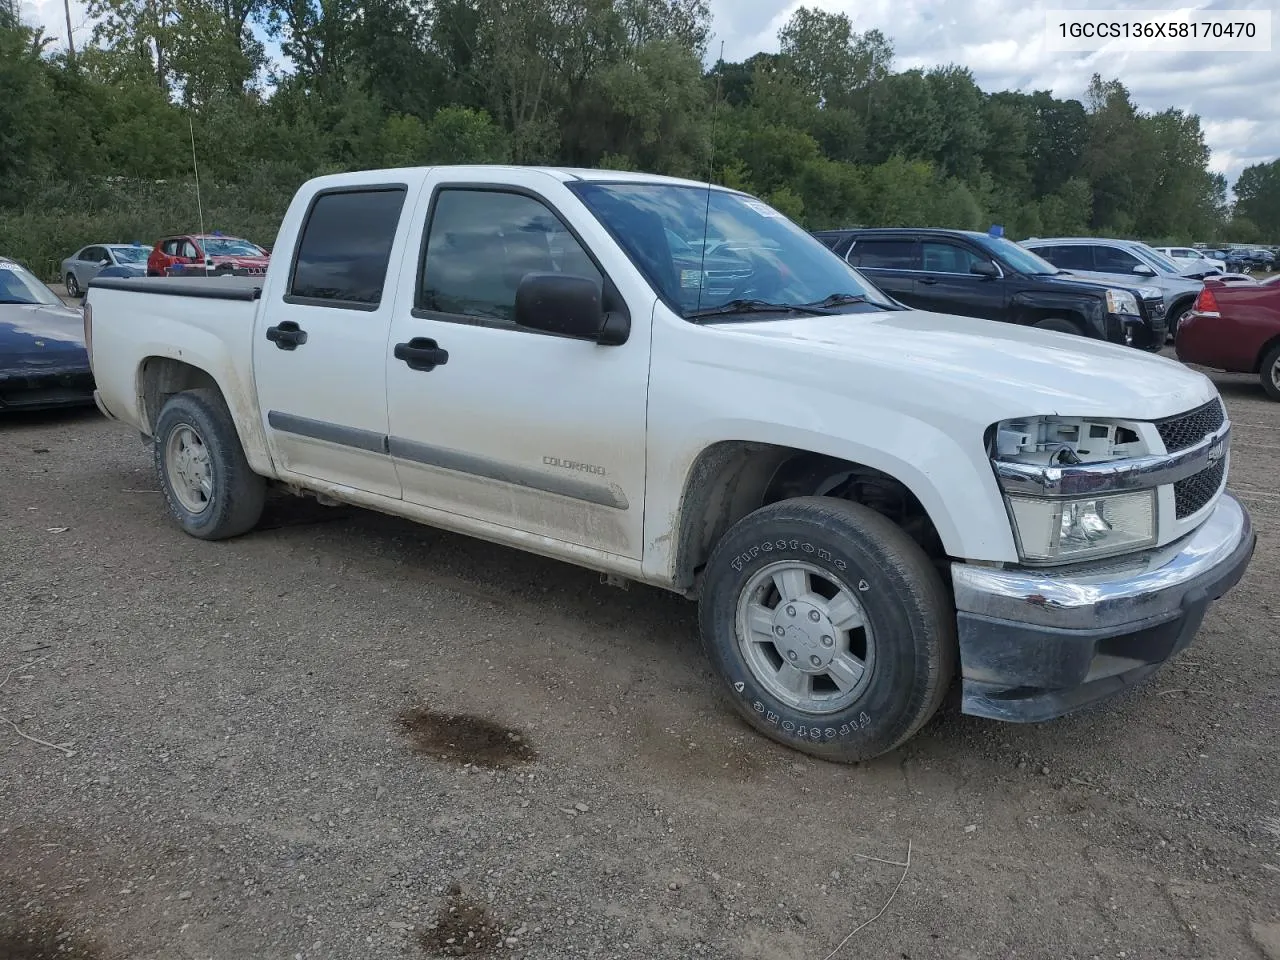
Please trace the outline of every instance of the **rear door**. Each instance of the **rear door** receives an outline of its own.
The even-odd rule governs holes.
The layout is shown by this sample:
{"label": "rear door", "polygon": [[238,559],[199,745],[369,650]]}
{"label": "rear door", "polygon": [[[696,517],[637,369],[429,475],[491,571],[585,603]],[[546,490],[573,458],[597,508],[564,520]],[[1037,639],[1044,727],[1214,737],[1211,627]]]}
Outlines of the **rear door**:
{"label": "rear door", "polygon": [[995,265],[991,257],[960,241],[937,238],[923,238],[921,242],[922,272],[917,276],[914,297],[919,308],[938,312],[996,320],[1005,320],[1008,282],[997,264],[998,277],[990,277],[972,273],[974,265]]}
{"label": "rear door", "polygon": [[908,306],[918,306],[915,281],[921,266],[919,242],[912,236],[857,236],[846,256],[846,260],[883,291]]}
{"label": "rear door", "polygon": [[410,219],[402,214],[412,206],[407,182],[392,183],[322,190],[313,197],[295,240],[288,277],[264,295],[254,336],[255,381],[266,434],[277,465],[293,473],[389,497],[401,497],[400,481],[387,451],[386,376],[389,332],[394,308],[394,284],[387,281],[389,263],[400,263]]}

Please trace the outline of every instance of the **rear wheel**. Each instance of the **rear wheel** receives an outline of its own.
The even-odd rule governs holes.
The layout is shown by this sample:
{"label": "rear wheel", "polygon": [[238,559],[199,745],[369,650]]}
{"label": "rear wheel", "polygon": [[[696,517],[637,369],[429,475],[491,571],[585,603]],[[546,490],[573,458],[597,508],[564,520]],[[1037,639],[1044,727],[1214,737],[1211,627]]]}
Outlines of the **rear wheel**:
{"label": "rear wheel", "polygon": [[1268,395],[1273,400],[1280,401],[1280,343],[1275,343],[1266,353],[1262,359],[1259,372],[1261,384]]}
{"label": "rear wheel", "polygon": [[256,526],[265,503],[265,482],[249,466],[229,412],[220,394],[214,389],[197,389],[173,395],[165,404],[156,423],[154,454],[156,473],[173,516],[185,532],[197,538],[215,540],[241,535]]}
{"label": "rear wheel", "polygon": [[1080,325],[1074,321],[1066,318],[1047,318],[1036,323],[1035,328],[1044,330],[1079,335],[1083,335],[1084,332]]}
{"label": "rear wheel", "polygon": [[953,673],[956,654],[954,615],[940,577],[923,550],[901,528],[863,505],[829,498],[809,497],[787,500],[762,508],[740,521],[720,540],[707,566],[700,601],[700,631],[705,652],[727,686],[733,707],[756,729],[784,745],[829,760],[854,763],[886,753],[910,738],[937,711]]}
{"label": "rear wheel", "polygon": [[74,273],[68,272],[65,278],[65,284],[68,295],[73,298],[78,298],[82,296],[82,292]]}

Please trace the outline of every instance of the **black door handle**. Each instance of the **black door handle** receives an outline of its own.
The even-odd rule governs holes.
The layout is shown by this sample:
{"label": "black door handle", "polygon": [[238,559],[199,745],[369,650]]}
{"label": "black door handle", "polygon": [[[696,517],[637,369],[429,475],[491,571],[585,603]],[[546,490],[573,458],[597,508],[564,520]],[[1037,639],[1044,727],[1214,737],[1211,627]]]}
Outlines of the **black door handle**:
{"label": "black door handle", "polygon": [[274,343],[279,349],[292,351],[298,346],[307,342],[307,334],[295,321],[285,321],[275,326],[268,327],[266,331],[266,339]]}
{"label": "black door handle", "polygon": [[422,371],[431,371],[437,366],[447,363],[449,358],[448,351],[440,348],[435,339],[416,337],[405,343],[397,343],[394,349],[394,357],[405,362],[412,369]]}
{"label": "black door handle", "polygon": [[930,277],[924,277],[919,280],[920,284],[929,285],[934,285],[938,282],[936,278]]}

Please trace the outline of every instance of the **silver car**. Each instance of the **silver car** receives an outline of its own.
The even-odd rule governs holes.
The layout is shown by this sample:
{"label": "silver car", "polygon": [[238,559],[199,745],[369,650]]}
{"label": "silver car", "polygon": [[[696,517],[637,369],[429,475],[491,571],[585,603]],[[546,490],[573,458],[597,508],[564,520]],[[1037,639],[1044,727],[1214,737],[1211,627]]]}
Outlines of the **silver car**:
{"label": "silver car", "polygon": [[1061,269],[1083,277],[1101,279],[1113,282],[1120,276],[1160,288],[1166,305],[1166,328],[1173,337],[1181,320],[1190,313],[1196,299],[1203,288],[1202,277],[1190,276],[1196,270],[1185,267],[1140,241],[1076,237],[1072,238],[1033,238],[1022,241],[1022,245]]}
{"label": "silver car", "polygon": [[69,296],[76,298],[83,296],[90,280],[106,268],[113,267],[123,268],[112,272],[121,275],[145,276],[149,248],[140,244],[92,244],[84,247],[62,262],[61,271]]}

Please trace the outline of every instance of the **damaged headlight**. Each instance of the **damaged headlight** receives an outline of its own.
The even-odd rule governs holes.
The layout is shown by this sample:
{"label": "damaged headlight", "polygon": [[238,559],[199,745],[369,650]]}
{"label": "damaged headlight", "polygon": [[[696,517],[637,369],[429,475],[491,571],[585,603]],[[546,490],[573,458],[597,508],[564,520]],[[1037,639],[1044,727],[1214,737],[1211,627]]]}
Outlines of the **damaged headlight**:
{"label": "damaged headlight", "polygon": [[[1096,558],[1145,548],[1157,543],[1157,490],[1062,496],[1060,478],[1064,471],[1087,474],[1096,469],[1099,487],[1105,490],[1108,473],[1116,462],[1145,456],[1150,452],[1139,424],[1124,421],[1062,417],[1032,417],[995,424],[988,449],[1007,505],[1020,558],[1027,563],[1055,563]],[[1082,488],[1078,484],[1069,491],[1078,494]]]}
{"label": "damaged headlight", "polygon": [[1130,292],[1116,289],[1107,289],[1106,294],[1106,303],[1108,312],[1114,314],[1122,314],[1136,316],[1140,316],[1140,312],[1136,298]]}

